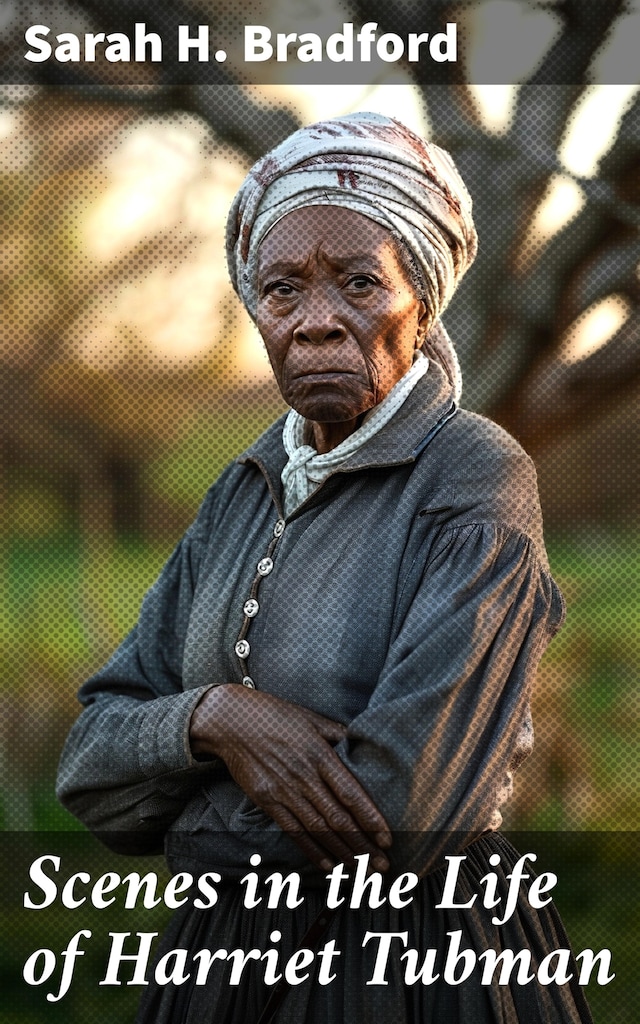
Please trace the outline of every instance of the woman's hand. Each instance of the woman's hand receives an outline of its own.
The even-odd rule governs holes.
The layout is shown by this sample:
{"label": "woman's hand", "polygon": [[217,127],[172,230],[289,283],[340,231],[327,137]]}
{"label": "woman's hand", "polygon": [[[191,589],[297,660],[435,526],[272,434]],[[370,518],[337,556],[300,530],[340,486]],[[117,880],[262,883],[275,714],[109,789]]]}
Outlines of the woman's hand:
{"label": "woman's hand", "polygon": [[223,759],[231,775],[249,798],[287,832],[314,864],[327,872],[337,862],[351,863],[355,854],[370,854],[373,869],[384,871],[390,866],[383,851],[392,843],[387,824],[366,792],[331,747],[345,736],[346,727],[308,709],[257,690],[248,690],[236,684],[225,684],[207,691],[193,713],[190,728],[192,750],[196,754],[213,754]]}

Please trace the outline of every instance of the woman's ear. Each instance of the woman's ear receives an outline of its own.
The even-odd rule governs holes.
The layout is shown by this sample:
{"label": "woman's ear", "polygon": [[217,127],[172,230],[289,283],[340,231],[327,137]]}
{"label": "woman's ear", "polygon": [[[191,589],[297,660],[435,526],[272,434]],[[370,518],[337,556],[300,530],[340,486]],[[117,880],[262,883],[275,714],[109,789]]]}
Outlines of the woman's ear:
{"label": "woman's ear", "polygon": [[420,299],[418,313],[418,322],[416,338],[416,349],[420,349],[424,343],[429,329],[429,322],[430,318],[428,309],[426,303],[423,299]]}

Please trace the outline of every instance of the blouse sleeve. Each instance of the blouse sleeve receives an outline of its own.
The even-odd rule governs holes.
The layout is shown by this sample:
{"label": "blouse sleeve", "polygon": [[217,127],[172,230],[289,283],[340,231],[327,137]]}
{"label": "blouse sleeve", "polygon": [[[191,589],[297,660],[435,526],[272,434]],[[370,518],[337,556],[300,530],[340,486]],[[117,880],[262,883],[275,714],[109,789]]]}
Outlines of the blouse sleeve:
{"label": "blouse sleeve", "polygon": [[530,689],[541,654],[563,619],[563,600],[545,565],[541,565],[531,539],[509,526],[481,523],[444,530],[433,549],[417,589],[391,647],[381,676],[367,708],[353,720],[341,749],[342,758],[373,798],[395,835],[390,857],[398,869],[427,873],[448,853],[457,852],[473,838],[496,825],[501,789],[517,758],[518,737],[528,720]]}
{"label": "blouse sleeve", "polygon": [[162,849],[162,834],[184,807],[185,799],[202,784],[205,773],[211,770],[211,762],[196,761],[189,747],[189,723],[192,712],[208,686],[185,691],[182,687],[181,668],[187,627],[202,545],[201,538],[203,514],[181,541],[143,602],[138,624],[103,669],[85,683],[78,694],[84,709],[68,735],[58,771],[57,794],[63,804],[108,845],[124,852],[151,852]]}

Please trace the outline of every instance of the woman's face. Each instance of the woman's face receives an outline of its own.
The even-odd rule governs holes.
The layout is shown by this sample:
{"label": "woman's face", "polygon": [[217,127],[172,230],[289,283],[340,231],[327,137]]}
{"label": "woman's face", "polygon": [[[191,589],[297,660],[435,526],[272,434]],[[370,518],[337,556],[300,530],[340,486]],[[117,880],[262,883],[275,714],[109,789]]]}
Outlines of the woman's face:
{"label": "woman's face", "polygon": [[345,437],[356,428],[359,416],[381,401],[410,367],[418,339],[419,324],[426,319],[426,304],[418,298],[400,261],[393,235],[379,224],[352,210],[331,206],[309,206],[291,212],[275,225],[262,243],[259,253],[257,322],[280,389],[286,402],[309,420],[329,424],[342,424],[340,431]]}

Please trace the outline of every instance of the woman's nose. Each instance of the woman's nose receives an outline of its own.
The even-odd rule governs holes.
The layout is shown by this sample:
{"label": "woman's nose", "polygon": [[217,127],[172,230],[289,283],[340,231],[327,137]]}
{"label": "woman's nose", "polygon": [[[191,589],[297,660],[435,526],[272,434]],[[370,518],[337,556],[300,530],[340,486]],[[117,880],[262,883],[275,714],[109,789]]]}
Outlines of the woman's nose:
{"label": "woman's nose", "polygon": [[341,323],[335,312],[335,307],[333,303],[317,296],[310,296],[301,313],[300,319],[293,333],[294,340],[301,343],[322,344],[340,343],[345,340],[347,333],[345,328]]}

